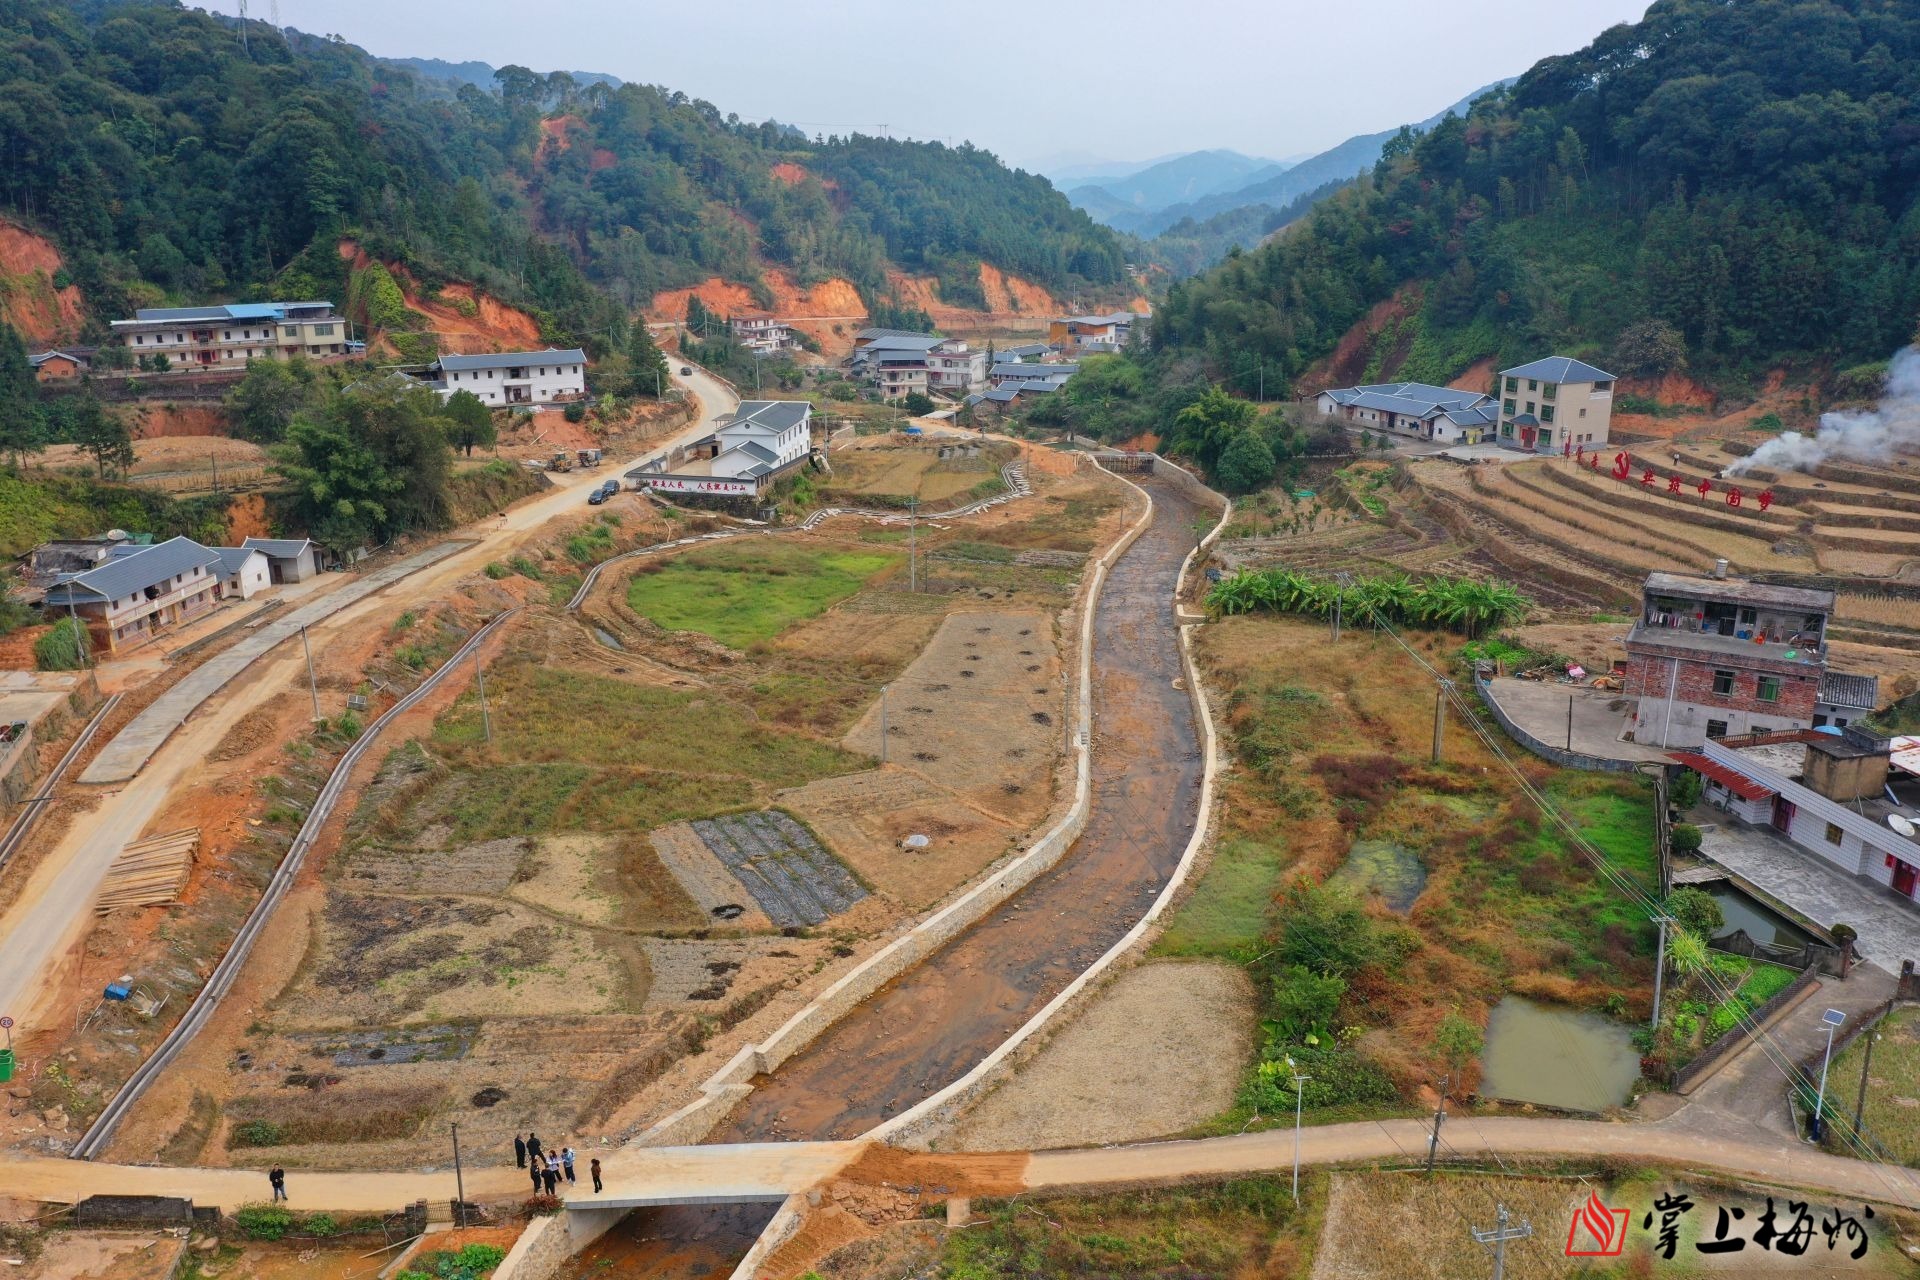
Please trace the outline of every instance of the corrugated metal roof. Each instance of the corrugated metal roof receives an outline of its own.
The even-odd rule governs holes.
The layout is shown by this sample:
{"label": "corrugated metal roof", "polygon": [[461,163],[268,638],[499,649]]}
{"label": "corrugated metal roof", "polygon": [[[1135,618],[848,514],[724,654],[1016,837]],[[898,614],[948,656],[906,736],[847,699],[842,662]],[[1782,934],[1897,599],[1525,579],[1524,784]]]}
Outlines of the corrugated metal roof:
{"label": "corrugated metal roof", "polygon": [[511,352],[468,355],[444,355],[434,363],[443,371],[466,371],[515,367],[531,365],[584,364],[587,357],[582,349],[546,349],[539,351]]}
{"label": "corrugated metal roof", "polygon": [[209,306],[170,308],[142,308],[135,311],[135,322],[216,322],[232,320],[282,319],[287,311],[320,308],[331,310],[333,305],[329,300],[222,304]]}
{"label": "corrugated metal roof", "polygon": [[1522,377],[1557,383],[1570,382],[1581,383],[1616,380],[1616,376],[1597,367],[1569,357],[1553,356],[1501,371],[1501,377]]}
{"label": "corrugated metal roof", "polygon": [[892,336],[929,336],[917,331],[911,331],[902,329],[878,327],[870,327],[859,330],[854,337],[856,341],[870,341],[877,338]]}
{"label": "corrugated metal roof", "polygon": [[1669,758],[1724,786],[1735,795],[1746,800],[1756,800],[1777,794],[1775,790],[1745,776],[1698,753],[1686,752],[1670,752]]}
{"label": "corrugated metal roof", "polygon": [[48,590],[46,602],[61,604],[99,599],[111,600],[129,596],[200,567],[217,564],[221,558],[214,551],[184,537],[177,537],[131,554],[109,558],[98,567],[67,579]]}

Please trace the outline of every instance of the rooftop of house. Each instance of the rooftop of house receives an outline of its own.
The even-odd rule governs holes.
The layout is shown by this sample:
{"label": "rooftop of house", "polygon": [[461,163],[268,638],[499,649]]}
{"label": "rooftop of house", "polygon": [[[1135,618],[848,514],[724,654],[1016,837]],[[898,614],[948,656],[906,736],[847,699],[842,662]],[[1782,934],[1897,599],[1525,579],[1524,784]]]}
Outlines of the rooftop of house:
{"label": "rooftop of house", "polygon": [[48,604],[62,604],[102,600],[109,601],[132,595],[197,568],[217,564],[220,558],[216,552],[185,537],[177,537],[127,554],[111,556],[96,568],[64,578],[48,590],[46,598]]}
{"label": "rooftop of house", "polygon": [[1458,426],[1471,426],[1490,425],[1498,421],[1499,409],[1498,404],[1490,400],[1483,404],[1459,409],[1447,409],[1441,415]]}
{"label": "rooftop of house", "polygon": [[1674,627],[1662,627],[1642,621],[1633,625],[1626,638],[1628,646],[1645,645],[1662,646],[1730,660],[1744,660],[1746,666],[1773,664],[1820,666],[1824,661],[1824,652],[1818,644],[1772,642],[1762,644],[1753,639]]}
{"label": "rooftop of house", "polygon": [[60,348],[32,353],[28,356],[29,365],[36,368],[52,359],[63,358],[79,363],[87,363],[97,351],[97,347],[87,346],[69,346]]}
{"label": "rooftop of house", "polygon": [[989,371],[989,377],[1016,380],[1063,380],[1078,373],[1081,366],[1069,363],[1033,364],[1016,362],[1009,364],[995,364]]}
{"label": "rooftop of house", "polygon": [[210,306],[136,309],[134,321],[113,321],[117,325],[153,323],[282,320],[290,313],[318,311],[331,314],[333,307],[332,301],[311,301],[220,304]]}
{"label": "rooftop of house", "polygon": [[742,401],[730,421],[722,425],[729,427],[747,427],[777,434],[808,422],[813,405],[804,401]]}
{"label": "rooftop of house", "polygon": [[1659,572],[1653,572],[1646,578],[1643,589],[1647,597],[1672,596],[1719,601],[1741,605],[1784,608],[1810,612],[1832,613],[1837,595],[1833,590],[1786,586],[1733,577],[1722,578]]}
{"label": "rooftop of house", "polygon": [[1063,318],[1060,323],[1094,325],[1109,325],[1130,324],[1140,317],[1131,312],[1122,311],[1110,313],[1072,316]]}
{"label": "rooftop of house", "polygon": [[530,364],[585,364],[586,356],[583,350],[546,348],[545,350],[464,355],[442,355],[433,366],[447,373],[526,366]]}
{"label": "rooftop of house", "polygon": [[242,548],[258,550],[273,558],[290,558],[300,555],[312,545],[310,539],[274,539],[247,537],[242,540]]}
{"label": "rooftop of house", "polygon": [[855,342],[869,343],[879,338],[904,336],[909,337],[931,337],[922,331],[915,331],[896,328],[878,327],[870,327],[859,330],[855,335]]}
{"label": "rooftop of house", "polygon": [[1463,411],[1490,403],[1490,398],[1481,393],[1414,382],[1370,384],[1346,388],[1330,389],[1322,393],[1341,405],[1373,409],[1422,417],[1431,417],[1450,410]]}
{"label": "rooftop of house", "polygon": [[1878,678],[1875,676],[1829,671],[1823,677],[1817,698],[1820,704],[1870,711],[1876,709],[1878,704]]}
{"label": "rooftop of house", "polygon": [[1044,356],[1050,354],[1053,350],[1050,346],[1040,343],[1033,343],[1010,347],[997,351],[997,357],[1002,358],[1010,357],[1023,358],[1030,356]]}
{"label": "rooftop of house", "polygon": [[895,333],[877,337],[862,348],[859,354],[870,358],[888,352],[923,353],[941,345],[946,339],[928,334]]}
{"label": "rooftop of house", "polygon": [[1512,368],[1502,370],[1500,376],[1532,379],[1555,383],[1583,383],[1616,381],[1615,375],[1590,364],[1566,356],[1551,356]]}
{"label": "rooftop of house", "polygon": [[238,547],[217,547],[209,548],[219,557],[219,572],[223,577],[239,572],[247,560],[257,555],[264,557],[265,553],[257,547],[242,546]]}

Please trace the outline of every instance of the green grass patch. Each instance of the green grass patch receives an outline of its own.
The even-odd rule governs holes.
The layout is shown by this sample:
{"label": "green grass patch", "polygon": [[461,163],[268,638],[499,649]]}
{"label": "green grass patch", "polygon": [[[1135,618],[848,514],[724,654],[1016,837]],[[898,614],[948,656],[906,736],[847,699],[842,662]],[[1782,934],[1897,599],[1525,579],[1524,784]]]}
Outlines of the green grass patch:
{"label": "green grass patch", "polygon": [[1325,1202],[1326,1176],[1309,1172],[1302,1180],[1302,1204],[1294,1205],[1288,1180],[1280,1176],[1236,1179],[1209,1185],[1130,1192],[1111,1195],[976,1202],[974,1207],[984,1220],[945,1236],[938,1272],[955,1280],[1049,1280],[1054,1277],[1154,1277],[1163,1280],[1269,1274],[1268,1263],[1275,1255],[1311,1250]]}
{"label": "green grass patch", "polygon": [[1166,956],[1235,956],[1255,945],[1272,930],[1273,893],[1288,859],[1278,846],[1243,836],[1222,839],[1204,876],[1153,948],[1154,954]]}
{"label": "green grass patch", "polygon": [[715,545],[643,567],[628,585],[628,603],[635,611],[667,629],[699,631],[737,649],[768,641],[793,625],[816,616],[859,591],[871,579],[902,564],[904,558],[893,552],[798,547],[757,538]]}

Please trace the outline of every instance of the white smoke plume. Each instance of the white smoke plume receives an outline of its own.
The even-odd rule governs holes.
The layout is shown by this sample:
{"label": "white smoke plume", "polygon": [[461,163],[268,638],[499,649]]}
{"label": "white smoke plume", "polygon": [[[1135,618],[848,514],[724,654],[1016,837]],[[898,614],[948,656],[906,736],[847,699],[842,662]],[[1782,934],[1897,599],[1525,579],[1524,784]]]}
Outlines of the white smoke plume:
{"label": "white smoke plume", "polygon": [[1882,397],[1876,409],[1865,411],[1837,411],[1822,415],[1818,430],[1811,436],[1791,431],[1785,432],[1728,468],[1727,475],[1738,475],[1757,467],[1809,472],[1831,458],[1886,463],[1903,447],[1920,448],[1920,350],[1910,346],[1896,353],[1890,363]]}

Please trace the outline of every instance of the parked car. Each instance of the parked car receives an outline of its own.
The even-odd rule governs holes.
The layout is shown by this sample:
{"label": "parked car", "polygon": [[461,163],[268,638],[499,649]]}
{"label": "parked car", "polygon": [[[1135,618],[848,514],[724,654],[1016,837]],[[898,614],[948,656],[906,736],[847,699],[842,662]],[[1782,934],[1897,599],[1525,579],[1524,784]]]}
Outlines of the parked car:
{"label": "parked car", "polygon": [[680,376],[686,377],[691,376],[692,372],[691,367],[683,365],[679,370]]}

